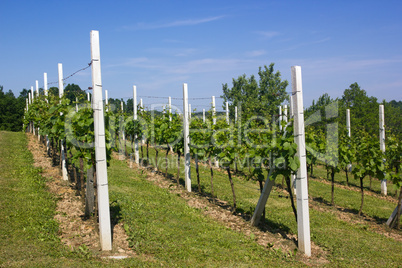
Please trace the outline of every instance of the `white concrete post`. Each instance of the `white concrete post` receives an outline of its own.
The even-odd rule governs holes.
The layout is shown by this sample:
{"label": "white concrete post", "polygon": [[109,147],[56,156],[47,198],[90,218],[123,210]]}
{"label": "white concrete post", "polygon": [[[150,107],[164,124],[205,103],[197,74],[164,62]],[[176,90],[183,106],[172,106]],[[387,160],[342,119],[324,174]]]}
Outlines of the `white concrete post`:
{"label": "white concrete post", "polygon": [[[62,166],[61,164],[62,172],[62,176],[63,180],[67,181],[68,180],[66,162],[66,154],[64,146],[64,140],[61,140],[61,152]],[[58,63],[58,80],[59,92],[59,96],[61,99],[64,93],[63,78],[63,71],[62,64],[60,63]],[[62,115],[62,113],[59,114]]]}
{"label": "white concrete post", "polygon": [[[36,87],[36,95],[38,99],[39,96],[39,83],[37,79],[35,83]],[[38,137],[38,141],[40,141],[39,129],[40,129],[38,126],[37,131]]]}
{"label": "white concrete post", "polygon": [[[137,110],[137,92],[136,87],[137,86],[133,85],[133,119],[136,120],[138,119]],[[135,162],[138,166],[139,164],[139,151],[138,138],[136,134],[134,137],[134,154]]]}
{"label": "white concrete post", "polygon": [[90,93],[88,91],[87,94],[87,100],[90,101],[91,101],[90,97]]}
{"label": "white concrete post", "polygon": [[63,76],[63,70],[62,63],[58,63],[58,81],[59,91],[59,95],[60,99],[62,97],[64,93]]}
{"label": "white concrete post", "polygon": [[215,126],[216,122],[216,113],[215,100],[215,96],[212,96],[212,108],[213,114],[212,112],[213,119],[213,123]]}
{"label": "white concrete post", "polygon": [[[32,102],[31,96],[31,92],[28,91],[28,101],[27,112],[29,108],[29,106]],[[29,132],[32,132],[31,126],[32,128],[32,122],[29,122],[28,127]]]}
{"label": "white concrete post", "polygon": [[[48,102],[47,95],[48,97],[48,84],[47,73],[44,73],[44,91],[46,102]],[[49,154],[50,150],[50,143],[48,137],[48,135],[46,135],[46,143],[47,151]]]}
{"label": "white concrete post", "polygon": [[288,120],[288,114],[287,116],[288,110],[288,106],[286,105],[284,105],[283,114],[283,119],[287,124]]}
{"label": "white concrete post", "polygon": [[238,110],[237,112],[238,109],[236,105],[235,107],[235,123],[237,123],[238,117]]}
{"label": "white concrete post", "polygon": [[[397,215],[398,209],[398,204],[388,219],[386,223],[387,226],[390,226],[392,222]],[[400,212],[402,215],[402,201],[401,199],[400,206]]]}
{"label": "white concrete post", "polygon": [[279,124],[279,130],[282,131],[282,127],[281,123],[282,119],[282,106],[278,106],[279,110],[279,114],[278,118]]}
{"label": "white concrete post", "polygon": [[294,112],[293,107],[294,106],[293,103],[293,95],[290,95],[289,106],[289,114],[291,118],[294,116]]}
{"label": "white concrete post", "polygon": [[192,112],[191,108],[191,104],[188,104],[188,117],[190,121],[191,117],[191,112]]}
{"label": "white concrete post", "polygon": [[[122,137],[123,141],[125,141],[125,137],[124,122],[124,106],[123,101],[121,101],[121,105],[122,119],[121,117],[122,123]],[[127,148],[123,148],[123,155],[124,153],[126,149]]]}
{"label": "white concrete post", "polygon": [[[346,109],[346,122],[347,134],[350,139],[351,136],[351,130],[350,113],[350,109]],[[352,164],[348,164],[347,169],[350,173],[352,170]]]}
{"label": "white concrete post", "polygon": [[[216,109],[215,100],[215,96],[212,96],[212,111],[213,121],[213,125],[216,125]],[[214,161],[216,169],[217,168],[219,168],[219,162],[216,157],[214,157]]]}
{"label": "white concrete post", "polygon": [[297,198],[297,213],[298,235],[298,247],[306,256],[311,256],[310,226],[309,214],[308,197],[307,175],[306,156],[304,124],[304,115],[303,100],[302,85],[301,66],[291,66],[292,80],[292,92],[294,95],[295,99],[293,108],[295,117],[294,126],[294,131],[295,141],[297,145],[297,152],[296,154],[300,161],[300,166],[297,172],[296,180]]}
{"label": "white concrete post", "polygon": [[100,239],[101,248],[104,251],[112,249],[111,225],[110,218],[108,185],[107,168],[106,150],[105,137],[105,128],[103,108],[101,72],[99,39],[99,31],[91,31],[90,35],[91,51],[91,59],[93,98],[94,120],[95,144],[95,151],[97,182],[97,190],[99,223]]}
{"label": "white concrete post", "polygon": [[226,121],[228,125],[229,123],[229,105],[227,101],[226,103]]}
{"label": "white concrete post", "polygon": [[109,91],[105,90],[105,98],[106,112],[108,112],[108,105],[107,107],[108,103],[108,92]]}
{"label": "white concrete post", "polygon": [[[25,114],[28,110],[29,104],[29,91],[28,93],[28,98],[26,98],[26,106],[24,112],[24,114]],[[23,131],[26,131],[26,128],[23,123]],[[28,125],[28,131],[30,131],[29,128],[29,122]],[[24,115],[24,119],[25,119],[25,115]]]}
{"label": "white concrete post", "polygon": [[189,121],[188,100],[188,88],[186,83],[184,83],[183,86],[183,116],[184,146],[184,151],[185,165],[184,169],[185,181],[185,186],[188,192],[192,192],[191,185],[191,179],[190,158],[190,150],[189,145],[190,141],[189,132]]}
{"label": "white concrete post", "polygon": [[[385,132],[384,113],[384,105],[379,105],[379,132],[380,144],[380,148],[383,153],[385,153]],[[381,194],[385,196],[387,195],[387,180],[385,179],[381,181]],[[382,160],[385,162],[385,159]]]}
{"label": "white concrete post", "polygon": [[39,82],[37,79],[35,83],[36,85],[36,92],[38,98],[39,96]]}
{"label": "white concrete post", "polygon": [[171,112],[172,114],[171,102],[171,98],[169,95],[168,101],[168,105],[169,117],[169,121],[172,121],[172,117]]}
{"label": "white concrete post", "polygon": [[346,123],[347,133],[348,137],[351,137],[351,131],[350,116],[350,109],[346,109]]}
{"label": "white concrete post", "polygon": [[203,123],[205,123],[205,109],[203,109]]}
{"label": "white concrete post", "polygon": [[48,84],[47,73],[44,73],[44,92],[45,96],[48,96]]}
{"label": "white concrete post", "polygon": [[[275,184],[275,179],[271,179],[271,175],[273,170],[273,168],[271,168],[267,176],[267,179],[264,185],[263,189],[261,193],[252,217],[250,222],[252,226],[257,226],[259,222],[264,209],[273,187]],[[272,157],[272,153],[270,153],[270,160]]]}
{"label": "white concrete post", "polygon": [[[31,92],[28,92],[28,104],[31,105],[33,101],[32,102],[32,97]],[[32,132],[32,128],[33,122],[30,122],[29,125],[29,132]],[[32,87],[31,88],[32,90]]]}
{"label": "white concrete post", "polygon": [[[284,105],[283,110],[283,121],[285,121],[287,126],[288,122],[288,118],[290,118],[293,116],[289,114],[289,117],[288,114],[288,105]],[[291,185],[293,188],[295,196],[297,193],[296,194],[295,183],[295,175],[292,174],[290,180],[291,178]]]}
{"label": "white concrete post", "polygon": [[31,94],[32,102],[33,102],[35,97],[34,92],[34,88],[35,87],[31,86]]}
{"label": "white concrete post", "polygon": [[[290,95],[289,108],[289,117],[290,119],[294,118],[294,112],[293,108],[294,106],[293,101],[293,97],[294,96]],[[292,185],[294,189],[294,193],[296,197],[297,196],[296,187],[296,175],[292,174],[291,177],[291,185]]]}
{"label": "white concrete post", "polygon": [[[32,85],[31,88],[31,103],[34,103],[35,96],[34,93],[34,89]],[[32,132],[35,136],[35,131],[34,122],[32,122]]]}
{"label": "white concrete post", "polygon": [[[143,104],[143,100],[144,99],[140,98],[140,107],[142,111],[144,108]],[[145,137],[142,137],[142,141],[141,139],[142,144],[145,144]]]}

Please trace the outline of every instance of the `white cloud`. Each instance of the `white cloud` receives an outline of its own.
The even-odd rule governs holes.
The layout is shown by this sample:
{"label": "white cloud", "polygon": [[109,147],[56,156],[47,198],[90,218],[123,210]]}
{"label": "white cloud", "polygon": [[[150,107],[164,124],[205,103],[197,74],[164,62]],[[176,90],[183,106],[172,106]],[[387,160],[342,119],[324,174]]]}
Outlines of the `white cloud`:
{"label": "white cloud", "polygon": [[198,49],[189,48],[187,49],[181,49],[174,55],[178,57],[183,57],[192,55],[198,51]]}
{"label": "white cloud", "polygon": [[279,35],[279,32],[273,31],[255,31],[255,33],[265,38],[271,38],[276,36]]}
{"label": "white cloud", "polygon": [[240,70],[245,69],[245,65],[255,62],[252,60],[246,60],[231,58],[227,59],[209,58],[204,58],[206,59],[201,59],[184,62],[181,64],[171,68],[168,71],[172,73],[184,74],[197,73],[219,72],[223,72],[231,70]]}
{"label": "white cloud", "polygon": [[249,59],[227,58],[222,59],[220,58],[207,58],[192,60],[183,60],[177,61],[173,58],[168,59],[164,58],[151,58],[141,57],[139,58],[133,58],[124,60],[114,64],[110,64],[104,67],[111,68],[119,67],[132,68],[138,68],[158,71],[164,74],[170,74],[181,75],[199,73],[222,72],[233,70],[245,70],[249,66],[256,66],[256,60]]}
{"label": "white cloud", "polygon": [[140,57],[136,58],[129,58],[117,63],[111,64],[106,65],[105,67],[115,67],[132,66],[139,66],[144,64],[145,63],[149,62],[149,59],[145,57]]}
{"label": "white cloud", "polygon": [[221,15],[221,16],[210,17],[198,19],[194,19],[180,20],[170,22],[160,23],[145,23],[141,22],[136,24],[137,25],[129,26],[124,26],[120,27],[120,30],[124,30],[128,31],[135,30],[147,30],[154,29],[167,28],[174,27],[187,26],[191,26],[210,22],[222,19],[222,18],[226,16]]}
{"label": "white cloud", "polygon": [[402,63],[402,57],[384,58],[362,59],[351,59],[343,57],[329,57],[331,58],[319,59],[300,59],[286,60],[289,61],[293,61],[293,65],[296,63],[312,71],[317,74],[323,74],[352,72],[356,72],[356,73],[376,71],[378,68],[394,64]]}
{"label": "white cloud", "polygon": [[262,50],[257,50],[249,51],[245,53],[247,57],[256,57],[261,56],[266,54],[266,51],[261,49]]}
{"label": "white cloud", "polygon": [[169,56],[181,57],[193,55],[199,51],[199,49],[193,48],[175,48],[159,47],[155,47],[153,48],[149,48],[145,50],[148,53],[152,53],[152,55],[161,55],[171,57]]}
{"label": "white cloud", "polygon": [[278,52],[290,51],[304,46],[309,46],[311,45],[323,43],[328,41],[332,39],[328,37],[310,42],[298,43],[290,47],[282,49],[281,48]]}

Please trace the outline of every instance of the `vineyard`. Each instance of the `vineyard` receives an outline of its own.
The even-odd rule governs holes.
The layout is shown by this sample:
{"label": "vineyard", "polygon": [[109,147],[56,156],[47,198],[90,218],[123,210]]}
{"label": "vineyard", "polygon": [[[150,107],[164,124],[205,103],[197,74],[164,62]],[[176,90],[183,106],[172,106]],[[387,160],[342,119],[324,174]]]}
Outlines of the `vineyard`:
{"label": "vineyard", "polygon": [[[371,257],[375,266],[381,263],[383,254],[392,254],[385,266],[395,264],[400,257],[402,196],[402,146],[397,132],[385,129],[383,106],[379,108],[378,136],[350,124],[350,111],[339,107],[337,102],[330,102],[304,119],[299,91],[272,93],[267,92],[268,97],[284,100],[271,117],[244,112],[241,103],[225,102],[223,112],[216,112],[215,97],[202,98],[208,108],[201,112],[189,109],[187,85],[183,86],[182,108],[172,109],[171,98],[166,95],[162,109],[146,109],[142,99],[137,102],[137,88],[133,89],[133,111],[118,109],[109,103],[107,95],[102,100],[102,91],[95,93],[95,81],[93,96],[77,96],[75,103],[63,94],[63,77],[59,68],[59,95],[48,92],[46,78],[43,94],[32,90],[27,101],[24,117],[24,131],[33,134],[44,147],[54,166],[58,166],[63,177],[83,202],[86,219],[99,219],[102,249],[110,231],[102,231],[107,221],[110,226],[109,203],[119,205],[131,249],[142,254],[154,254],[169,265],[179,260],[166,261],[159,248],[165,248],[169,251],[186,251],[164,242],[181,233],[172,227],[193,230],[189,220],[179,211],[184,205],[170,194],[173,188],[182,190],[178,195],[201,197],[204,206],[197,208],[201,213],[210,206],[222,208],[260,231],[282,235],[285,240],[298,247],[300,252],[315,259],[322,258],[326,261],[308,264],[363,265]],[[274,249],[273,259],[289,261],[294,265],[304,257],[280,252],[281,248],[264,240],[264,248]],[[155,189],[143,181],[150,177],[168,186],[166,190]],[[362,260],[350,256],[348,252],[355,254],[355,241],[363,243],[361,247]],[[196,244],[206,257],[209,253],[207,239]],[[223,232],[219,239],[234,242],[233,235]],[[266,252],[254,248],[256,253],[247,260],[257,259]],[[251,239],[243,242],[254,249],[251,241],[259,241],[252,232]],[[107,166],[106,182],[99,179],[105,175],[99,164]],[[214,229],[210,222],[197,218],[202,224]],[[147,190],[161,197],[149,198]],[[310,252],[310,225],[313,248]],[[94,72],[96,62],[93,57],[91,63]],[[101,212],[106,203],[108,213]],[[224,245],[228,248],[235,247],[232,243]],[[170,223],[171,227],[163,226],[163,222]],[[134,182],[138,188],[129,189]],[[184,242],[184,248],[193,246]],[[103,135],[99,124],[104,126]],[[181,264],[188,265],[193,262],[189,261]],[[99,153],[99,145],[104,154]],[[351,232],[355,237],[348,237]]]}

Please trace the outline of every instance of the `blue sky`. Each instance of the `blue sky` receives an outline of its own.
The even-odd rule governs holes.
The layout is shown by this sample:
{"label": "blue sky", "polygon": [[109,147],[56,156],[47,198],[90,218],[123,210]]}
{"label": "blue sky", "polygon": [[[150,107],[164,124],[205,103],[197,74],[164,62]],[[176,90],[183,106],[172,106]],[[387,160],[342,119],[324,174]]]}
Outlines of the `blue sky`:
{"label": "blue sky", "polygon": [[[232,79],[244,74],[257,75],[258,67],[275,63],[275,69],[280,71],[283,79],[290,81],[290,67],[297,64],[302,67],[304,102],[306,106],[326,92],[333,98],[341,97],[344,90],[356,81],[371,96],[388,100],[402,100],[402,1],[307,1],[161,1],[39,1],[1,0],[0,8],[0,85],[18,95],[21,90],[35,85],[35,80],[39,80],[39,86],[43,88],[43,73],[48,72],[48,82],[57,81],[57,63],[63,63],[64,77],[85,66],[90,62],[90,31],[99,29],[103,88],[108,90],[109,97],[126,99],[132,96],[132,85],[137,85],[138,96],[182,97],[182,83],[188,83],[190,99],[222,95],[222,83],[231,85]],[[89,68],[68,79],[65,83],[74,83],[85,89],[91,86],[91,73]],[[209,99],[193,101],[193,109],[209,105]],[[160,99],[143,99],[148,104]]]}

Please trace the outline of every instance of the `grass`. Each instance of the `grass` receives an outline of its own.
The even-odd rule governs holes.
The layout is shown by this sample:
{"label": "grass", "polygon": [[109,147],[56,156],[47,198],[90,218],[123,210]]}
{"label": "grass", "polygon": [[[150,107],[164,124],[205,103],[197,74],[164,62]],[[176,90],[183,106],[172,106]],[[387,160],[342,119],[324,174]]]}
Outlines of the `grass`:
{"label": "grass", "polygon": [[[376,196],[366,194],[364,197],[363,213],[368,216],[375,219],[380,223],[385,223],[395,208],[397,204],[393,205],[387,200],[377,198]],[[341,188],[335,188],[334,199],[335,204],[344,208],[348,210],[353,213],[358,213],[361,203],[361,193],[357,191],[353,191]],[[331,202],[331,198],[330,185],[318,181],[310,180],[309,184],[309,194],[317,200],[326,204],[328,204]]]}
{"label": "grass", "polygon": [[304,265],[297,263],[295,258],[285,253],[266,249],[256,244],[252,238],[231,230],[203,216],[202,211],[190,207],[178,196],[156,186],[150,182],[138,170],[135,174],[121,161],[113,160],[109,169],[111,211],[118,219],[124,221],[130,242],[138,257],[121,260],[112,260],[100,259],[90,253],[83,244],[77,251],[70,251],[61,244],[58,224],[54,219],[57,199],[46,190],[46,179],[40,176],[40,169],[34,168],[32,156],[28,150],[25,135],[21,133],[0,132],[0,185],[2,189],[0,200],[0,267],[157,267],[163,266],[194,267],[243,267],[288,266],[299,267]]}
{"label": "grass", "polygon": [[[373,178],[371,184],[370,188],[370,179],[367,175],[364,180],[364,191],[369,191],[377,194],[381,194],[381,182],[377,179]],[[327,177],[325,166],[321,165],[317,165],[314,167],[313,178],[318,178],[322,180],[331,181]],[[339,185],[347,185],[346,175],[344,171],[335,174],[335,183]],[[387,195],[397,198],[400,189],[396,189],[392,183],[388,180],[387,187]],[[348,173],[349,181],[349,186],[356,189],[358,191],[360,191],[360,181],[355,179],[352,173]],[[310,172],[309,175],[310,177]]]}
{"label": "grass", "polygon": [[111,260],[103,260],[91,257],[86,253],[84,245],[81,250],[70,251],[61,244],[59,237],[59,225],[54,219],[56,204],[56,198],[47,191],[45,178],[40,175],[40,169],[34,168],[32,155],[27,148],[26,136],[22,133],[5,132],[0,131],[0,186],[1,190],[0,199],[0,267],[99,267],[103,266],[122,267],[118,262]]}
{"label": "grass", "polygon": [[248,267],[253,266],[257,267],[270,266],[300,266],[294,258],[289,258],[287,254],[279,254],[274,251],[270,251],[256,244],[252,238],[233,231],[203,215],[202,210],[189,207],[183,199],[167,190],[157,186],[145,179],[145,175],[139,170],[130,170],[124,162],[116,160],[112,160],[109,170],[110,199],[124,222],[130,237],[130,244],[141,257],[156,265],[186,267]]}
{"label": "grass", "polygon": [[[330,205],[331,186],[322,181],[310,180],[309,187],[310,202],[316,205],[310,210],[311,240],[325,250],[332,266],[352,266],[374,266],[378,267],[397,266],[402,257],[402,246],[400,242],[381,234],[373,232],[372,225],[356,215],[360,206],[360,192],[347,190],[336,186],[335,193],[335,204],[345,210],[341,212],[336,208]],[[282,231],[291,234],[297,234],[297,226],[290,205],[290,199],[284,198],[287,194],[277,187],[271,194],[266,207],[267,213],[267,223],[273,230]],[[257,182],[247,180],[242,176],[233,176],[236,191],[238,212],[243,212],[251,215],[259,197],[259,188]],[[365,204],[363,210],[364,215],[373,218],[385,234],[388,230],[383,224],[392,212],[396,205],[396,200],[393,202],[379,198],[374,195],[365,195]],[[232,203],[232,195],[227,175],[223,170],[214,170],[214,194],[220,199]],[[201,188],[204,194],[210,195],[210,172],[208,167],[200,164]],[[197,191],[195,168],[193,162],[191,171],[192,177],[192,191]],[[168,170],[169,177],[176,178],[177,166],[171,165]],[[350,220],[338,218],[339,213],[345,213]],[[321,173],[326,174],[322,167],[316,167],[315,173]],[[159,163],[164,164],[164,153],[160,153]],[[150,156],[151,164],[154,159],[154,150],[150,149]],[[184,184],[183,167],[181,167],[180,181]],[[342,184],[342,179],[337,179],[338,183]],[[379,181],[372,180],[374,189],[374,184]],[[173,158],[169,163],[175,163]],[[164,172],[164,166],[159,169]],[[336,177],[342,177],[342,173]]]}
{"label": "grass", "polygon": [[[154,267],[163,265],[169,267],[267,267],[291,267],[306,266],[300,261],[303,255],[298,256],[268,249],[256,244],[253,238],[234,231],[203,215],[202,209],[190,208],[181,197],[157,186],[147,180],[144,172],[139,169],[129,169],[124,161],[112,160],[108,170],[109,178],[109,189],[112,214],[123,223],[129,236],[129,242],[138,257],[118,261],[99,259],[87,252],[84,246],[79,250],[73,252],[63,247],[58,236],[59,228],[58,223],[54,221],[56,198],[47,192],[44,178],[40,176],[40,170],[32,166],[32,156],[28,150],[25,136],[21,133],[0,132],[0,186],[2,190],[0,197],[0,267],[87,267],[91,266],[124,267]],[[355,214],[360,205],[360,196],[358,191],[349,191],[336,187],[335,192],[335,203],[342,208],[346,208],[348,212],[341,212],[337,208],[327,205],[330,198],[330,186],[321,181],[311,180],[309,186],[312,207],[310,211],[311,240],[322,249],[329,262],[326,266],[333,267],[398,267],[402,258],[402,243],[373,230],[373,223],[366,222]],[[297,233],[297,226],[286,195],[281,189],[275,188],[266,207],[267,213],[266,222],[273,232]],[[238,212],[252,213],[259,196],[258,184],[236,175],[234,179],[237,197]],[[377,221],[374,226],[386,231],[382,224],[397,203],[366,195],[366,201],[363,213]],[[232,203],[232,195],[226,172],[215,170],[214,183],[214,193],[222,200]],[[203,194],[210,195],[210,173],[206,166],[200,165]],[[177,168],[173,164],[168,171],[170,176],[175,177]],[[194,167],[192,166],[193,189],[197,190]],[[317,174],[324,171],[317,167]],[[181,173],[181,184],[185,183]],[[339,217],[341,213],[348,218]],[[153,149],[150,157],[154,157]]]}

